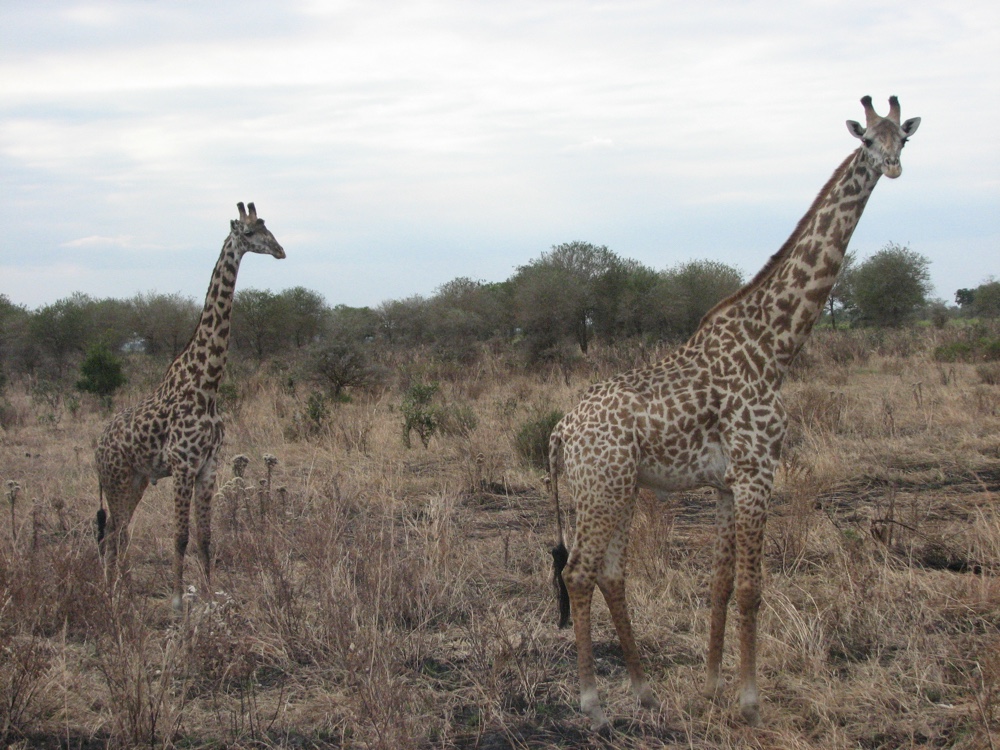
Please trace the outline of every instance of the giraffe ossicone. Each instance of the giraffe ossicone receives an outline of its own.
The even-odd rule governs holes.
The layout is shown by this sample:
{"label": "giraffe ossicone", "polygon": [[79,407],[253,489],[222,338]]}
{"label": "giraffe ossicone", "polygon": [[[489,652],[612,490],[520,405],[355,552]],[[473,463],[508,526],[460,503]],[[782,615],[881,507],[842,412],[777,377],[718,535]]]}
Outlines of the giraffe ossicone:
{"label": "giraffe ossicone", "polygon": [[188,542],[190,509],[193,502],[195,510],[198,552],[206,583],[210,581],[211,500],[214,492],[218,455],[224,436],[224,423],[217,409],[217,394],[226,366],[235,283],[241,259],[248,251],[283,259],[286,253],[256,214],[254,203],[238,203],[239,218],[230,222],[231,229],[213,270],[203,310],[191,340],[171,364],[156,391],[136,405],[119,411],[107,425],[99,440],[95,456],[102,504],[97,516],[97,538],[109,580],[114,580],[124,562],[129,539],[129,523],[148,485],[168,476],[173,477],[175,502],[175,543],[172,604],[176,611],[182,608],[184,559]]}
{"label": "giraffe ossicone", "polygon": [[[554,577],[559,595],[561,628],[572,614],[577,649],[581,707],[597,729],[608,723],[597,692],[591,632],[591,602],[595,586],[602,590],[620,641],[633,692],[644,707],[656,705],[635,644],[625,597],[625,551],[639,488],[661,493],[711,486],[718,490],[706,693],[717,694],[729,601],[735,589],[739,623],[740,659],[740,711],[751,725],[761,721],[756,677],[757,616],[761,601],[763,537],[774,472],[787,426],[780,391],[785,374],[820,315],[842,265],[848,243],[878,178],[900,176],[900,151],[921,122],[917,117],[901,123],[898,99],[893,95],[887,117],[877,116],[867,95],[861,100],[866,114],[866,126],[848,120],[848,130],[863,143],[837,167],[787,241],[747,285],[709,310],[688,342],[657,363],[629,371],[593,386],[553,430],[550,440],[550,488],[557,513],[558,537],[553,553]],[[572,551],[567,551],[559,505],[559,474],[576,505],[576,533]]]}

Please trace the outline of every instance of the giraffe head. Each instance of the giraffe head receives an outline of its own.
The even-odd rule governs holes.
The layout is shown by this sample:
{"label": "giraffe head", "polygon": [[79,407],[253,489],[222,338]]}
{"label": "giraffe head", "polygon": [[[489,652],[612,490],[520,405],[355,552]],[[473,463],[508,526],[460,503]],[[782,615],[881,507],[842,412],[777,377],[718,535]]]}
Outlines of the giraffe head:
{"label": "giraffe head", "polygon": [[265,227],[263,219],[257,217],[254,203],[248,203],[249,214],[241,201],[237,205],[240,215],[240,219],[231,221],[231,236],[240,255],[249,252],[267,254],[279,259],[285,258],[285,252],[269,230]]}
{"label": "giraffe head", "polygon": [[920,123],[919,117],[909,119],[900,125],[900,108],[896,95],[889,98],[890,109],[888,115],[883,118],[875,113],[870,95],[860,99],[866,113],[866,123],[864,127],[854,120],[847,120],[847,126],[851,134],[862,141],[864,152],[869,162],[881,173],[890,178],[898,177],[902,170],[899,159],[900,153],[907,140],[917,129]]}

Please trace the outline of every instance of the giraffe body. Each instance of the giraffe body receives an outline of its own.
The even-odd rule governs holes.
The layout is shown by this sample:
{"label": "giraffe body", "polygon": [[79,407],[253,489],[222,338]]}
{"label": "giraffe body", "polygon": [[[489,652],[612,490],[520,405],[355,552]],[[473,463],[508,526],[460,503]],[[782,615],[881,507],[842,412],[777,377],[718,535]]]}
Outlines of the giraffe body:
{"label": "giraffe body", "polygon": [[[550,482],[559,519],[559,540],[553,552],[563,627],[572,613],[577,647],[582,709],[598,728],[608,724],[597,693],[591,636],[590,609],[595,585],[603,593],[620,640],[633,691],[643,706],[654,706],[655,700],[640,663],[625,600],[626,546],[639,487],[662,493],[708,486],[718,489],[706,691],[714,695],[720,687],[720,669],[728,605],[735,589],[739,619],[741,712],[748,723],[759,723],[759,698],[756,682],[757,614],[761,599],[763,536],[775,468],[787,425],[780,390],[785,374],[822,311],[840,268],[849,240],[879,177],[900,175],[899,151],[919,124],[919,117],[900,124],[898,100],[891,98],[889,116],[880,118],[865,96],[866,128],[849,120],[848,129],[863,142],[835,171],[787,241],[750,283],[711,310],[687,343],[654,365],[628,371],[592,387],[555,428],[550,439]],[[559,507],[558,484],[560,473],[576,505],[576,543],[567,555]]]}
{"label": "giraffe body", "polygon": [[117,413],[103,431],[96,450],[96,463],[103,506],[98,514],[98,541],[110,577],[116,576],[128,545],[130,520],[148,485],[171,475],[174,480],[175,510],[175,544],[173,606],[178,611],[182,603],[184,558],[188,542],[190,507],[194,502],[200,562],[207,582],[210,578],[211,501],[214,490],[218,454],[224,437],[224,423],[217,409],[216,398],[226,365],[234,288],[241,259],[247,251],[285,258],[284,250],[256,214],[253,202],[249,204],[249,216],[240,202],[240,219],[231,221],[231,229],[214,269],[200,320],[189,344],[173,361],[155,392],[135,405]]}

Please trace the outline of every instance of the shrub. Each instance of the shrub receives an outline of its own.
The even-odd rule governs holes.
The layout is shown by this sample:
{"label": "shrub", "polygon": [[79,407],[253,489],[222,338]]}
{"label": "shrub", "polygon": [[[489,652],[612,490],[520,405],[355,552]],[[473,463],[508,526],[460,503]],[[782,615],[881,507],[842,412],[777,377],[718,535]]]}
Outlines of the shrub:
{"label": "shrub", "polygon": [[1000,384],[1000,363],[992,362],[977,365],[976,371],[979,376],[982,383],[989,385],[996,385]]}
{"label": "shrub", "polygon": [[990,361],[995,361],[1000,360],[1000,339],[994,339],[992,340],[984,340],[980,343],[980,347],[983,359]]}
{"label": "shrub", "polygon": [[933,351],[933,357],[936,361],[943,362],[950,362],[966,361],[972,358],[974,350],[972,345],[965,341],[957,341],[939,346]]}
{"label": "shrub", "polygon": [[524,463],[530,467],[548,471],[549,465],[549,438],[556,425],[563,418],[563,413],[558,410],[550,410],[523,424],[518,431],[515,438],[515,447],[518,454]]}
{"label": "shrub", "polygon": [[367,351],[361,343],[350,341],[331,341],[313,352],[310,366],[314,377],[323,383],[335,400],[342,400],[343,392],[345,388],[366,386],[376,381],[376,372],[371,362]]}
{"label": "shrub", "polygon": [[97,344],[89,349],[88,353],[81,366],[82,377],[76,384],[77,389],[97,395],[106,407],[110,408],[114,392],[121,388],[128,381],[123,372],[123,364],[121,359],[115,356],[105,344]]}
{"label": "shrub", "polygon": [[240,402],[240,393],[238,388],[234,382],[227,381],[220,384],[218,390],[217,399],[219,410],[223,413],[234,413],[239,410]]}
{"label": "shrub", "polygon": [[412,431],[416,431],[424,447],[428,447],[430,439],[439,426],[441,419],[440,410],[430,403],[440,387],[436,383],[426,384],[416,383],[409,387],[404,396],[401,408],[404,417],[403,434],[404,445],[409,449],[411,445],[410,435]]}
{"label": "shrub", "polygon": [[466,404],[449,404],[439,411],[439,430],[444,435],[467,437],[478,427],[478,419],[472,408]]}

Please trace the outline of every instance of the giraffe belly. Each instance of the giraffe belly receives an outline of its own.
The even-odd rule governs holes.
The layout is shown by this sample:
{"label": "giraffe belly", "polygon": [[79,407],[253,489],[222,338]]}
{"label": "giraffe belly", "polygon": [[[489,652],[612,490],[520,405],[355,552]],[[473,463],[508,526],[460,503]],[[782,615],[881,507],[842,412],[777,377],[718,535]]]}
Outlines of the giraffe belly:
{"label": "giraffe belly", "polygon": [[721,447],[717,443],[704,446],[694,455],[670,462],[644,460],[640,465],[638,483],[640,487],[661,492],[679,492],[706,486],[724,489],[728,461]]}

